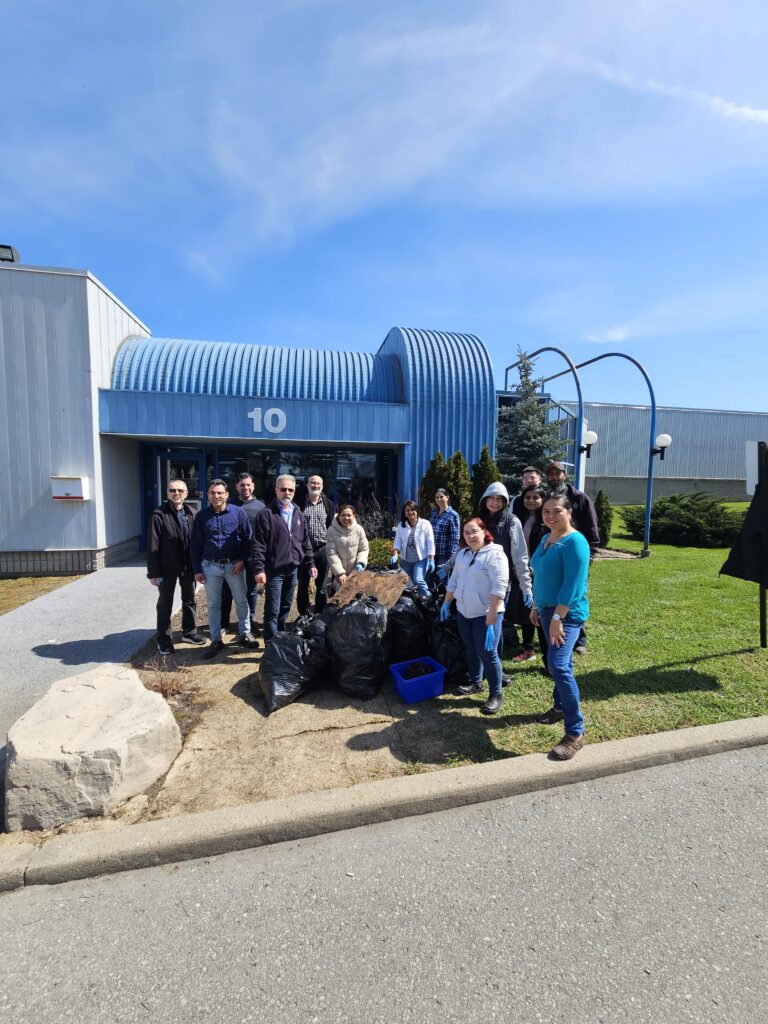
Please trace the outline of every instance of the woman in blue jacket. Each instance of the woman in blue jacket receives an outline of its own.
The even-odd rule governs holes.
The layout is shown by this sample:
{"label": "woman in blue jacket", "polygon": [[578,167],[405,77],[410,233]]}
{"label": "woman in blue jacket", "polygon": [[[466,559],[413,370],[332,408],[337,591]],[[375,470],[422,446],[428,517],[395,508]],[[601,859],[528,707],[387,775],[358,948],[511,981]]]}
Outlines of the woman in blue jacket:
{"label": "woman in blue jacket", "polygon": [[542,519],[551,532],[540,542],[532,557],[534,603],[530,616],[533,626],[543,625],[548,641],[547,657],[549,670],[554,682],[553,706],[537,720],[548,725],[564,720],[565,734],[550,752],[555,759],[564,760],[572,758],[584,744],[584,724],[580,706],[580,694],[573,670],[573,651],[582,625],[589,616],[587,590],[590,549],[585,537],[573,527],[571,519],[572,506],[568,497],[562,494],[546,499],[542,511]]}

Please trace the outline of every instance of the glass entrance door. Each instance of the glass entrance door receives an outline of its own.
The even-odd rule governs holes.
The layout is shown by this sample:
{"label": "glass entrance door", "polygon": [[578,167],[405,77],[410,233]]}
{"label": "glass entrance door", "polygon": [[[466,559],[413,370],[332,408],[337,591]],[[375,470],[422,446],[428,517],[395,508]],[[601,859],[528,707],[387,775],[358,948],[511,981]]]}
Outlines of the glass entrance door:
{"label": "glass entrance door", "polygon": [[189,494],[186,502],[198,512],[205,502],[205,476],[204,457],[203,453],[179,452],[168,451],[158,455],[157,480],[159,502],[166,500],[167,494],[167,485],[171,479],[181,479],[186,482]]}

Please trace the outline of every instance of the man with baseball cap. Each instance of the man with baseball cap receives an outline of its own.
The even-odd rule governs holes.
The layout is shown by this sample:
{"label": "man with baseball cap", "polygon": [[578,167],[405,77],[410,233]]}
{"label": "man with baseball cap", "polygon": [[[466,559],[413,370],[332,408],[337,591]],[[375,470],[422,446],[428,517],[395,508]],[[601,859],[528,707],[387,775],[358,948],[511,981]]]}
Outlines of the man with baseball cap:
{"label": "man with baseball cap", "polygon": [[[594,561],[600,542],[596,513],[594,505],[588,496],[567,482],[566,469],[562,462],[554,460],[548,463],[546,467],[547,487],[551,494],[567,496],[572,506],[572,522],[574,527],[583,534],[590,546],[590,564]],[[586,654],[586,633],[583,626],[573,651],[578,654]]]}

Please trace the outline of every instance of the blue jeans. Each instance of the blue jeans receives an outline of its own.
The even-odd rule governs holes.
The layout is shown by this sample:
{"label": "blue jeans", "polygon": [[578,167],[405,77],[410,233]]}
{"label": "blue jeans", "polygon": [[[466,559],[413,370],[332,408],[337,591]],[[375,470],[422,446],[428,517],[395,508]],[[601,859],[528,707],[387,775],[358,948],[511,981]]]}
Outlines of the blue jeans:
{"label": "blue jeans", "polygon": [[[573,671],[573,650],[576,644],[582,627],[582,623],[574,622],[567,616],[562,622],[565,642],[560,648],[548,642],[547,653],[547,664],[554,683],[553,705],[564,712],[564,723],[566,734],[579,735],[584,732],[584,722],[580,707],[580,696],[578,686]],[[549,642],[551,620],[555,610],[553,606],[539,609],[540,620]]]}
{"label": "blue jeans", "polygon": [[235,603],[241,636],[250,632],[250,613],[246,595],[245,573],[235,574],[231,562],[222,565],[203,560],[202,569],[205,580],[209,627],[211,640],[215,642],[221,640],[222,629],[221,608],[223,586],[225,579]]}
{"label": "blue jeans", "polygon": [[401,556],[400,561],[400,566],[413,582],[419,594],[427,599],[430,595],[430,591],[425,578],[426,567],[428,559],[426,558],[412,562],[405,560]]}
{"label": "blue jeans", "polygon": [[496,644],[492,651],[485,651],[486,624],[485,615],[466,619],[457,609],[457,619],[459,631],[466,650],[469,674],[471,683],[481,683],[484,675],[488,680],[491,697],[500,695],[502,691],[502,668],[498,653],[498,638],[502,628],[503,614],[499,612],[494,629]]}
{"label": "blue jeans", "polygon": [[277,632],[285,630],[286,620],[290,610],[297,582],[298,568],[291,566],[273,570],[268,573],[267,582],[265,586],[265,598],[263,632],[265,643],[270,642]]}
{"label": "blue jeans", "polygon": [[[245,571],[246,589],[246,595],[250,611],[251,622],[254,623],[256,618],[256,613],[258,593],[255,575],[249,563],[246,563]],[[228,588],[224,586],[221,604],[221,612],[222,626],[225,628],[229,625],[232,602],[232,595]]]}

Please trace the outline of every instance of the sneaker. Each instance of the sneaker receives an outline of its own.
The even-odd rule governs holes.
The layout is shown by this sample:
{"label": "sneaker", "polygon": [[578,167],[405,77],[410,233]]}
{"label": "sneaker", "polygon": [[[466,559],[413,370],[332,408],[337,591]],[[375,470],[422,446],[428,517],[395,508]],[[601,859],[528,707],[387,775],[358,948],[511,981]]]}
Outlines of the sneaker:
{"label": "sneaker", "polygon": [[502,675],[502,688],[505,688],[511,685],[512,681],[510,677],[506,675]]}
{"label": "sneaker", "polygon": [[577,644],[574,648],[574,653],[578,655],[586,655],[587,651],[587,648],[585,644]]}
{"label": "sneaker", "polygon": [[174,653],[174,647],[170,637],[166,634],[163,634],[157,637],[157,646],[158,652],[164,655],[170,655]]}
{"label": "sneaker", "polygon": [[196,630],[191,632],[182,634],[182,641],[188,643],[196,645],[203,645],[205,642],[205,637]]}
{"label": "sneaker", "polygon": [[561,760],[570,760],[585,744],[585,738],[583,734],[568,734],[566,733],[559,742],[551,749],[551,755],[554,759]]}
{"label": "sneaker", "polygon": [[240,634],[237,639],[236,643],[249,648],[254,648],[259,646],[258,640],[250,632],[246,634]]}
{"label": "sneaker", "polygon": [[211,660],[219,654],[225,647],[224,643],[220,640],[216,641],[213,641],[201,656],[201,660]]}
{"label": "sneaker", "polygon": [[467,695],[482,692],[483,688],[482,682],[477,683],[471,683],[457,687],[457,692],[462,695]]}
{"label": "sneaker", "polygon": [[501,706],[502,701],[502,697],[501,693],[496,695],[492,695],[481,708],[481,713],[485,715],[493,715],[497,713]]}
{"label": "sneaker", "polygon": [[520,663],[535,659],[536,656],[534,651],[531,649],[525,649],[522,651],[512,659],[514,663],[515,662]]}

